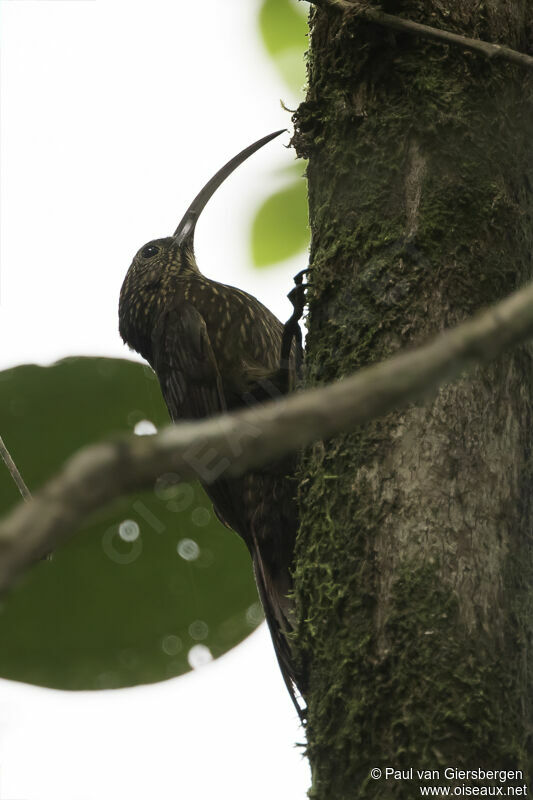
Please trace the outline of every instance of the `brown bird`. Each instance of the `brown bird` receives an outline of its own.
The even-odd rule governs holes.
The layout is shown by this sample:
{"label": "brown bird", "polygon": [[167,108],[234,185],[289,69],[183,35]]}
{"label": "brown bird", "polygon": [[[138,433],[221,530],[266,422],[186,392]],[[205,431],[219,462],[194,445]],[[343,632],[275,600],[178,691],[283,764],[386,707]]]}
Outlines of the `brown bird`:
{"label": "brown bird", "polygon": [[[290,294],[295,311],[285,326],[255,297],[237,288],[208,279],[199,271],[194,254],[194,231],[199,215],[214,192],[231,172],[258,149],[285,131],[277,131],[255,142],[232,159],[206,184],[185,213],[173,236],[150,241],[137,252],[121,288],[119,307],[119,329],[123,340],[145,358],[157,374],[172,421],[204,418],[260,402],[286,393],[293,389],[301,357],[301,334],[298,322],[303,310],[303,299],[299,288]],[[258,589],[284,680],[301,718],[303,711],[297,699],[297,690],[302,684],[286,634],[292,630],[291,575],[297,520],[292,458],[236,479],[217,475],[215,482],[201,481],[221,521],[242,537],[251,555]]]}

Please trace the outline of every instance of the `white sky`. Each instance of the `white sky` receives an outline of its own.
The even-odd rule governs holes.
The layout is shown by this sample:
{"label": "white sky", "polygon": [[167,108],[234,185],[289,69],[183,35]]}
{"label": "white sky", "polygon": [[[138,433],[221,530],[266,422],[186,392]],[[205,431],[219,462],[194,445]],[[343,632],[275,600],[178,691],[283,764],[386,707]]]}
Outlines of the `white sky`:
{"label": "white sky", "polygon": [[[79,354],[129,356],[117,333],[117,303],[120,286],[133,254],[146,240],[171,234],[190,201],[212,173],[240,149],[268,132],[290,125],[290,116],[280,108],[280,97],[292,108],[296,102],[264,53],[255,28],[259,0],[0,0],[0,146],[1,150],[0,289],[0,369],[26,362],[49,363],[60,357]],[[154,686],[103,693],[60,693],[0,680],[0,800],[95,800],[205,798],[304,800],[309,782],[308,766],[292,743],[303,740],[264,625],[237,649],[196,673]],[[197,230],[196,249],[199,266],[209,276],[251,291],[283,319],[292,311],[285,297],[306,257],[259,272],[249,268],[248,228],[259,198],[283,181],[277,171],[293,162],[294,155],[276,140],[239,169],[208,205]]]}

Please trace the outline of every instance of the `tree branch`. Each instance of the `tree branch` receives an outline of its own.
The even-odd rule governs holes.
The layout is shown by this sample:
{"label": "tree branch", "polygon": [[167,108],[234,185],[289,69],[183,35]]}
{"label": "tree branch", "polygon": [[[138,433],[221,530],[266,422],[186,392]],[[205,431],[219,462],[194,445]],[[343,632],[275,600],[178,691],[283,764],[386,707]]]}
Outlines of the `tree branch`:
{"label": "tree branch", "polygon": [[31,499],[31,494],[22,477],[3,440],[0,435],[0,455],[12,477],[23,499],[27,500]]}
{"label": "tree branch", "polygon": [[203,421],[170,425],[154,436],[130,436],[86,448],[73,456],[58,473],[27,503],[16,507],[0,524],[0,590],[5,590],[22,569],[72,535],[87,515],[120,495],[151,487],[162,473],[175,472],[183,479],[199,478],[207,484],[224,475],[232,477],[268,464],[317,440],[350,430],[420,397],[474,364],[494,359],[507,349],[533,335],[533,282],[490,309],[436,338],[429,344],[398,355],[382,363],[365,368],[353,376],[328,386],[296,393],[284,399]]}
{"label": "tree branch", "polygon": [[420,36],[424,38],[458,46],[465,50],[471,50],[484,56],[489,59],[500,59],[515,63],[527,68],[533,68],[533,57],[505,46],[471,38],[385,13],[379,9],[370,7],[363,3],[351,2],[347,0],[308,0],[313,4],[321,8],[330,7],[356,16],[362,19],[396,30]]}

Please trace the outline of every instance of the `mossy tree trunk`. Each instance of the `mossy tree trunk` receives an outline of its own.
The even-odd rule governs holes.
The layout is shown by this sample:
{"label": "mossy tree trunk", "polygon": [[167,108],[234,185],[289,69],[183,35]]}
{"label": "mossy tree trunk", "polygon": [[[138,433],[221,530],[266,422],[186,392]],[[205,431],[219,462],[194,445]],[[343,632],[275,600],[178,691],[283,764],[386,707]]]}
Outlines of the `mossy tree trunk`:
{"label": "mossy tree trunk", "polygon": [[[515,769],[532,772],[533,478],[532,462],[533,348],[529,345],[448,386],[424,401],[309,451],[302,462],[300,491],[302,522],[297,548],[295,584],[299,619],[297,643],[308,670],[308,750],[313,772],[312,797],[321,800],[419,796],[418,780],[371,779],[370,768],[423,769]],[[393,32],[324,6],[311,11],[308,97],[296,114],[296,149],[308,158],[312,260],[306,385],[331,381],[428,338],[511,292],[532,276],[532,76],[517,67]],[[528,0],[388,0],[382,9],[411,19],[531,52],[533,4]]]}

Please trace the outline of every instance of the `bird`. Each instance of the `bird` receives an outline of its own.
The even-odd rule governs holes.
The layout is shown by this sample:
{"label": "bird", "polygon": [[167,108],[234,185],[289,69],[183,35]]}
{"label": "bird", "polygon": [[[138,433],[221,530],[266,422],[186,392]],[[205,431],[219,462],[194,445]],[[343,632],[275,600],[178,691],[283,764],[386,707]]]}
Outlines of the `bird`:
{"label": "bird", "polygon": [[[295,278],[296,286],[289,295],[295,311],[284,326],[270,310],[249,293],[203,276],[194,256],[194,230],[203,208],[223,181],[252,154],[285,131],[281,129],[258,140],[233,157],[205,185],[188,208],[172,236],[151,240],[140,248],[128,270],[121,289],[119,304],[119,331],[124,342],[148,362],[156,374],[172,421],[203,419],[285,395],[295,388],[303,356],[300,321],[304,305],[301,274]],[[294,456],[237,478],[217,477],[215,482],[199,479],[212,502],[216,516],[242,538],[250,553],[258,591],[283,678],[302,723],[306,715],[302,703],[303,678],[289,638],[293,627],[292,577],[291,572],[298,521]]]}

